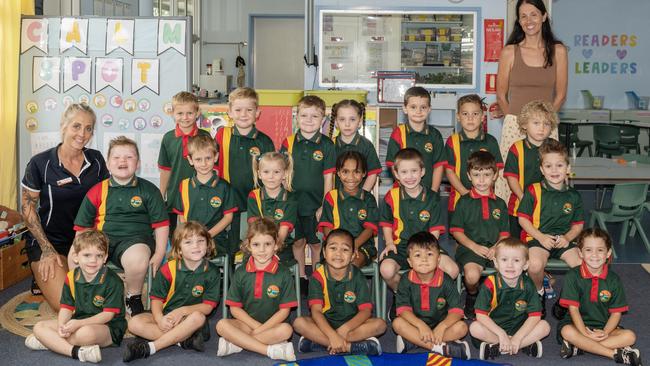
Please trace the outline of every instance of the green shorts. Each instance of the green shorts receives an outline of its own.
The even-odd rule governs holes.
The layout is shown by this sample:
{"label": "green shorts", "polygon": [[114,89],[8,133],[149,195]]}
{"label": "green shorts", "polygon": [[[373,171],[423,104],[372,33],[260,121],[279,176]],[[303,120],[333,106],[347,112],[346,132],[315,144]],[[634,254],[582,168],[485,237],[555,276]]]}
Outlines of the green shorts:
{"label": "green shorts", "polygon": [[320,243],[320,242],[316,234],[317,230],[317,221],[315,215],[311,215],[307,216],[298,216],[295,228],[294,235],[294,240],[306,239],[307,244],[316,244]]}
{"label": "green shorts", "polygon": [[127,322],[125,318],[117,319],[112,320],[106,325],[108,326],[112,341],[114,346],[120,346],[122,340],[126,332],[127,326]]}
{"label": "green shorts", "polygon": [[538,247],[545,250],[545,251],[549,252],[549,259],[552,258],[557,259],[561,259],[561,256],[567,251],[573,248],[576,248],[577,246],[575,242],[570,242],[568,246],[564,248],[554,248],[550,250],[549,250],[542,246],[540,242],[538,241],[533,239],[527,243],[529,248]]}
{"label": "green shorts", "polygon": [[152,235],[137,234],[129,237],[109,236],[109,242],[108,259],[119,268],[123,269],[121,262],[121,258],[125,251],[135,244],[144,244],[148,246],[153,256],[155,248],[155,241]]}
{"label": "green shorts", "polygon": [[486,258],[480,256],[474,252],[463,245],[459,245],[456,250],[455,257],[456,261],[462,269],[467,263],[475,263],[485,268],[493,268],[494,266],[492,261]]}

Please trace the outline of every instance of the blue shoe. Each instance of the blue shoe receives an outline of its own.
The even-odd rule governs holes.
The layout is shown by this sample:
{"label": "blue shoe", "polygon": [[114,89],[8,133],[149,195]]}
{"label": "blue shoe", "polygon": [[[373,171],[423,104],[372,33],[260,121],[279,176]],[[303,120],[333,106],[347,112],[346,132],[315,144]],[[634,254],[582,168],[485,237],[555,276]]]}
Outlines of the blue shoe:
{"label": "blue shoe", "polygon": [[371,337],[361,342],[354,342],[351,344],[350,353],[353,354],[361,354],[371,356],[381,355],[382,351],[381,346],[376,337]]}
{"label": "blue shoe", "polygon": [[302,353],[317,352],[321,352],[326,351],[326,347],[325,347],[306,338],[301,336],[299,340],[298,349],[299,352]]}

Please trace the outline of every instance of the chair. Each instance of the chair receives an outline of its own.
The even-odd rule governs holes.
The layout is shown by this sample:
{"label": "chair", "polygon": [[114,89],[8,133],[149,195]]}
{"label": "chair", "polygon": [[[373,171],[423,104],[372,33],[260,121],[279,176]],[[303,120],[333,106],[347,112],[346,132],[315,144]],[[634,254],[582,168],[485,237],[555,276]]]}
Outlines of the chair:
{"label": "chair", "polygon": [[641,148],[639,142],[640,128],[635,126],[620,126],[621,141],[620,142],[622,147],[628,152],[634,149],[639,155],[641,152]]}
{"label": "chair", "polygon": [[621,145],[621,132],[619,126],[601,125],[594,125],[594,140],[596,143],[596,156],[605,156],[610,157],[613,155],[618,155],[622,154],[626,151]]}
{"label": "chair", "polygon": [[230,272],[231,265],[230,264],[230,257],[227,253],[225,255],[214,258],[209,261],[220,268],[222,272],[223,285],[222,290],[221,308],[222,310],[222,318],[228,318],[228,308],[226,304],[227,294],[229,288]]}
{"label": "chair", "polygon": [[[582,156],[585,150],[588,150],[589,157],[593,156],[592,146],[594,142],[579,139],[578,134],[579,127],[575,124],[569,123],[561,123],[558,128],[559,136],[559,141],[565,144],[569,152],[575,143],[577,150],[577,157]],[[569,135],[567,139],[567,131]]]}
{"label": "chair", "polygon": [[367,277],[370,277],[372,281],[372,297],[374,301],[375,307],[375,314],[377,317],[381,317],[385,312],[381,305],[382,305],[381,298],[382,292],[382,288],[380,282],[386,283],[381,279],[379,271],[379,265],[375,259],[370,264],[362,268],[361,269],[362,274]]}
{"label": "chair", "polygon": [[[648,183],[624,183],[615,185],[612,196],[612,207],[608,210],[594,210],[591,212],[590,225],[592,228],[597,222],[601,229],[607,231],[606,222],[619,222],[623,223],[620,239],[619,240],[621,245],[625,244],[628,231],[630,225],[634,225],[634,229],[630,232],[630,236],[634,235],[637,231],[648,251],[650,252],[650,243],[642,226],[640,220],[641,216],[646,205],[646,198],[648,190]],[[614,257],[616,257],[616,253],[612,247]]]}
{"label": "chair", "polygon": [[[143,304],[146,311],[150,309],[150,301],[149,292],[150,294],[153,278],[152,267],[148,266],[147,274],[145,279],[146,287],[143,283],[143,288],[142,295],[145,300]],[[113,263],[109,261],[106,262],[107,267],[117,273],[121,278],[124,273],[124,270]]]}

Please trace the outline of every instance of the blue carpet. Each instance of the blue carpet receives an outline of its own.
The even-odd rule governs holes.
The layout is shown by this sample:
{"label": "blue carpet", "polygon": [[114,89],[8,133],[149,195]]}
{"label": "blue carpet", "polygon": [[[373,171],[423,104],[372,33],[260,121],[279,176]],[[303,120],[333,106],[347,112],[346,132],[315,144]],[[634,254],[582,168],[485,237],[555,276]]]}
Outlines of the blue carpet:
{"label": "blue carpet", "polygon": [[485,366],[508,365],[489,362],[478,360],[467,360],[453,359],[442,356],[435,353],[416,353],[408,354],[384,353],[380,356],[368,356],[352,355],[330,356],[307,359],[300,360],[296,362],[288,362],[276,363],[275,366]]}

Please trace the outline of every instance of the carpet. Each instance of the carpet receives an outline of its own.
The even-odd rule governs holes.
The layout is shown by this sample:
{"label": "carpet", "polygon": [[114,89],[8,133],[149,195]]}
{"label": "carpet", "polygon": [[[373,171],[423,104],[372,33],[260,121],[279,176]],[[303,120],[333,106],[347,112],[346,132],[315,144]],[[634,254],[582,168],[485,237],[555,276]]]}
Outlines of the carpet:
{"label": "carpet", "polygon": [[322,357],[300,360],[296,362],[288,362],[276,363],[275,366],[390,366],[484,366],[507,365],[478,360],[462,360],[445,357],[436,353],[412,353],[408,354],[384,353],[378,356],[347,355]]}
{"label": "carpet", "polygon": [[39,321],[44,320],[55,319],[57,315],[45,301],[43,296],[33,296],[30,291],[26,291],[15,296],[0,308],[0,325],[8,331],[17,335],[24,337],[32,333],[33,326]]}

